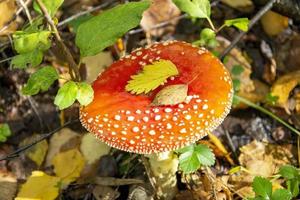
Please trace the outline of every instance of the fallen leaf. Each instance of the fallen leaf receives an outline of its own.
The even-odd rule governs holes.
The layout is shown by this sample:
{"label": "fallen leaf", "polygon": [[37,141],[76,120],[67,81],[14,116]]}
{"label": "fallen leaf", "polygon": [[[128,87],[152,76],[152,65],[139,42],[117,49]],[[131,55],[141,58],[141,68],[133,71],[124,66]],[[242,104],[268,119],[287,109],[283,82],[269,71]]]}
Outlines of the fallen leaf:
{"label": "fallen leaf", "polygon": [[254,8],[253,2],[250,0],[221,0],[221,2],[222,2],[233,8],[234,8],[242,12],[251,12]]}
{"label": "fallen leaf", "polygon": [[120,195],[120,194],[117,190],[110,188],[112,187],[100,186],[96,186],[93,190],[93,196],[94,196],[96,200],[108,200],[117,199]]}
{"label": "fallen leaf", "polygon": [[0,199],[3,200],[10,200],[14,198],[16,194],[17,190],[17,181],[16,177],[12,174],[8,172],[2,171],[0,171]]}
{"label": "fallen leaf", "polygon": [[79,138],[78,134],[70,129],[69,128],[65,128],[61,130],[53,135],[50,140],[49,145],[48,153],[46,158],[45,165],[47,167],[51,165],[52,165],[52,160],[54,156],[60,152],[63,146],[64,146],[71,141],[75,141],[73,140]]}
{"label": "fallen leaf", "polygon": [[179,19],[175,20],[172,20],[168,26],[165,26],[160,28],[152,29],[154,27],[158,24],[175,18],[176,17],[180,15],[180,11],[177,7],[172,1],[173,0],[153,0],[151,6],[143,13],[143,17],[140,23],[145,32],[147,32],[154,36],[160,36],[166,33],[173,33],[175,29],[176,24],[178,23]]}
{"label": "fallen leaf", "polygon": [[54,171],[57,176],[61,178],[63,183],[66,185],[76,180],[80,175],[85,163],[84,158],[81,154],[77,149],[73,149],[68,151],[57,154],[53,159]]}
{"label": "fallen leaf", "polygon": [[0,31],[0,36],[11,33],[15,31],[17,27],[17,23],[16,22],[13,18],[17,8],[14,0],[7,0],[5,1],[0,1],[0,11],[1,15],[0,20],[0,29],[4,28],[2,27],[9,25],[6,23],[9,23],[12,19],[12,24],[11,22],[7,29],[1,32]]}
{"label": "fallen leaf", "polygon": [[287,109],[287,102],[289,98],[290,92],[299,84],[300,80],[300,71],[295,71],[297,72],[292,72],[282,76],[278,79],[275,82],[271,88],[271,95],[273,96],[277,96],[278,98],[276,102],[276,105]]}
{"label": "fallen leaf", "polygon": [[56,199],[59,193],[59,189],[60,177],[50,176],[41,171],[33,171],[31,176],[27,179],[26,183],[22,185],[20,191],[17,196],[15,200],[34,200],[32,199],[38,200],[36,199],[45,200],[52,200]]}
{"label": "fallen leaf", "polygon": [[188,89],[188,85],[184,84],[178,84],[176,85],[170,85],[165,87],[157,93],[151,104],[152,106],[171,105],[175,105],[184,102],[187,96]]}
{"label": "fallen leaf", "polygon": [[[48,142],[45,140],[43,140],[35,145],[31,148],[26,151],[25,154],[26,156],[36,163],[38,167],[42,164],[45,158],[48,148]],[[39,138],[41,137],[37,135],[33,135],[35,136],[29,137],[25,139],[20,143],[20,147],[30,144],[35,141]]]}
{"label": "fallen leaf", "polygon": [[88,56],[83,58],[82,61],[86,66],[86,82],[88,83],[92,83],[97,77],[100,73],[104,71],[106,67],[111,65],[113,62],[113,58],[110,52],[104,51],[92,56]]}
{"label": "fallen leaf", "polygon": [[92,164],[96,162],[98,160],[104,155],[108,154],[111,148],[103,142],[102,142],[99,140],[93,135],[89,133],[84,135],[81,141],[80,150],[82,154],[87,162],[87,164]]}
{"label": "fallen leaf", "polygon": [[268,11],[262,16],[261,21],[262,26],[264,31],[270,36],[275,36],[281,33],[285,29],[288,27],[288,18],[277,13],[272,11]]}

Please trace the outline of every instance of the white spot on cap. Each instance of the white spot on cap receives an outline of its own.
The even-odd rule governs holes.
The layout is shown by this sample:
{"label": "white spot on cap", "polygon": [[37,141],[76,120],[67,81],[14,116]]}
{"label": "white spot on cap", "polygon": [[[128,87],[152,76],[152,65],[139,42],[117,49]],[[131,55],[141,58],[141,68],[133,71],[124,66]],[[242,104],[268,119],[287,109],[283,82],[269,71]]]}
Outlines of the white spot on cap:
{"label": "white spot on cap", "polygon": [[172,109],[170,108],[166,108],[163,110],[167,113],[173,112],[172,111]]}
{"label": "white spot on cap", "polygon": [[137,51],[136,54],[138,56],[142,55],[142,52],[141,51]]}
{"label": "white spot on cap", "polygon": [[173,121],[177,121],[178,119],[175,115],[172,119]]}
{"label": "white spot on cap", "polygon": [[136,114],[141,114],[142,113],[141,110],[136,110]]}
{"label": "white spot on cap", "polygon": [[121,131],[122,134],[125,135],[128,133],[125,131]]}
{"label": "white spot on cap", "polygon": [[191,119],[191,115],[186,115],[185,118],[186,120],[190,120]]}
{"label": "white spot on cap", "polygon": [[150,121],[149,120],[149,117],[145,117],[147,116],[143,117],[143,121],[146,122]]}
{"label": "white spot on cap", "polygon": [[129,121],[133,121],[134,119],[134,117],[132,116],[130,116],[126,119]]}
{"label": "white spot on cap", "polygon": [[114,119],[118,121],[122,118],[121,117],[120,115],[115,115]]}
{"label": "white spot on cap", "polygon": [[150,130],[149,133],[151,135],[155,135],[157,133],[153,130]]}
{"label": "white spot on cap", "polygon": [[90,118],[86,121],[89,123],[91,123],[93,120],[93,118]]}
{"label": "white spot on cap", "polygon": [[193,105],[193,109],[196,110],[198,109],[198,105]]}
{"label": "white spot on cap", "polygon": [[104,123],[105,122],[108,122],[108,118],[103,118]]}
{"label": "white spot on cap", "polygon": [[208,105],[206,104],[205,103],[202,107],[203,111],[204,110],[208,109]]}
{"label": "white spot on cap", "polygon": [[132,131],[135,132],[139,132],[139,127],[135,127],[137,126],[133,127]]}
{"label": "white spot on cap", "polygon": [[116,132],[111,132],[111,135],[116,135]]}
{"label": "white spot on cap", "polygon": [[161,119],[161,116],[160,115],[156,115],[154,119],[157,121]]}
{"label": "white spot on cap", "polygon": [[187,132],[186,128],[181,129],[179,132],[182,133],[186,133]]}
{"label": "white spot on cap", "polygon": [[166,128],[168,129],[172,129],[172,125],[169,123],[167,123],[167,127]]}
{"label": "white spot on cap", "polygon": [[135,144],[135,141],[134,140],[130,140],[129,143],[131,144]]}
{"label": "white spot on cap", "polygon": [[119,128],[119,125],[117,124],[112,125],[115,127],[113,128]]}

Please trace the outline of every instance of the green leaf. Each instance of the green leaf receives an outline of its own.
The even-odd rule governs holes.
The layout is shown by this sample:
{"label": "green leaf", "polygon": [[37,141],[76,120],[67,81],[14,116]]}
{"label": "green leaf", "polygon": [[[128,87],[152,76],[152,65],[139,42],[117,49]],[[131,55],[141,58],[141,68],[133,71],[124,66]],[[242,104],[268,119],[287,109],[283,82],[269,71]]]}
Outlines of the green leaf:
{"label": "green leaf", "polygon": [[132,2],[117,6],[113,8],[103,12],[103,13],[90,19],[84,23],[80,25],[77,31],[76,40],[76,44],[80,49],[81,56],[89,56],[94,55],[98,53],[107,47],[113,45],[115,41],[128,31],[133,28],[139,25],[140,21],[142,17],[142,13],[150,6],[150,1],[142,1],[140,2]]}
{"label": "green leaf", "polygon": [[23,69],[30,65],[33,67],[37,66],[38,65],[42,62],[43,58],[43,52],[38,49],[28,53],[24,53],[19,55],[14,56],[11,62],[12,67],[14,68],[18,68]]}
{"label": "green leaf", "polygon": [[203,18],[210,19],[211,9],[209,0],[173,0],[177,7],[184,12],[188,13],[191,17],[199,18]]}
{"label": "green leaf", "polygon": [[55,98],[54,104],[58,106],[60,110],[64,109],[70,106],[75,102],[77,95],[78,90],[78,86],[75,82],[71,81],[70,81],[66,83],[59,89],[57,94]]}
{"label": "green leaf", "polygon": [[88,83],[80,82],[82,83],[78,83],[78,90],[77,97],[76,97],[80,104],[85,106],[86,105],[87,105],[92,102],[94,96],[94,92],[91,86],[92,85],[86,84]]}
{"label": "green leaf", "polygon": [[283,177],[287,179],[293,179],[298,177],[299,175],[300,177],[300,171],[296,168],[293,166],[289,165],[286,165],[282,166],[279,170],[279,174]]}
{"label": "green leaf", "polygon": [[248,31],[249,19],[247,18],[237,18],[235,19],[225,20],[225,23],[224,24],[228,27],[233,26],[245,32]]}
{"label": "green leaf", "polygon": [[71,27],[72,27],[74,32],[77,33],[77,31],[80,25],[87,21],[93,17],[94,16],[90,14],[86,14],[86,15],[81,16],[76,19],[73,20],[68,23],[70,26]]}
{"label": "green leaf", "polygon": [[[56,13],[59,8],[62,4],[64,0],[41,0],[43,4],[44,4],[47,9],[48,12],[51,17],[53,17]],[[41,14],[42,12],[39,6],[35,0],[33,6],[35,10],[35,11]]]}
{"label": "green leaf", "polygon": [[8,139],[6,138],[9,137],[11,135],[11,131],[9,125],[5,123],[4,124],[0,124],[0,142],[4,142]]}
{"label": "green leaf", "polygon": [[199,169],[201,165],[208,166],[212,166],[215,162],[215,157],[210,148],[205,145],[201,144],[197,145],[193,145],[187,146],[177,151],[179,154],[180,152],[179,161],[179,166],[181,170],[185,173],[190,173],[194,172],[198,169]]}
{"label": "green leaf", "polygon": [[231,68],[231,73],[236,76],[240,75],[243,71],[244,73],[244,68],[240,65],[234,65],[232,69]]}
{"label": "green leaf", "polygon": [[137,94],[146,93],[147,93],[155,89],[167,80],[169,77],[177,75],[179,73],[176,67],[171,61],[167,60],[161,60],[154,62],[151,64],[143,67],[143,71],[136,75],[131,76],[132,79],[127,82],[126,88],[125,86],[126,91]]}
{"label": "green leaf", "polygon": [[292,195],[291,194],[288,190],[284,189],[277,189],[272,195],[272,200],[290,200],[292,199]]}
{"label": "green leaf", "polygon": [[45,50],[49,49],[51,44],[49,40],[49,37],[51,33],[50,31],[43,31],[32,33],[28,33],[21,31],[17,31],[13,36],[14,47],[15,49],[19,54],[31,52],[36,50],[37,49],[44,51]]}
{"label": "green leaf", "polygon": [[267,179],[260,177],[255,177],[252,184],[253,190],[255,192],[256,196],[258,196],[262,197],[266,199],[270,199],[272,194],[272,183]]}
{"label": "green leaf", "polygon": [[234,91],[239,91],[240,89],[241,83],[239,79],[234,79],[232,80],[233,84]]}
{"label": "green leaf", "polygon": [[26,85],[22,90],[22,93],[25,95],[34,95],[38,93],[41,89],[42,92],[48,90],[49,88],[54,82],[56,80],[60,77],[59,76],[54,67],[46,66],[47,67],[43,67],[31,75]]}
{"label": "green leaf", "polygon": [[293,197],[297,197],[299,193],[300,181],[300,180],[296,179],[291,179],[293,180],[288,180],[287,183],[287,187],[288,189],[291,193]]}

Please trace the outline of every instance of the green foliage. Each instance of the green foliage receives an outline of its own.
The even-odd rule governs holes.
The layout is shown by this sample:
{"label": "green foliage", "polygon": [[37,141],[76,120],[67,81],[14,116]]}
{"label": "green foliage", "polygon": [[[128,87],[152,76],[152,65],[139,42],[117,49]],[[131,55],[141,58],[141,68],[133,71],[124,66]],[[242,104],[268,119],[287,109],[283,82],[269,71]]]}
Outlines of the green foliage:
{"label": "green foliage", "polygon": [[43,67],[31,75],[26,85],[22,90],[22,93],[25,95],[33,95],[37,94],[40,90],[43,92],[49,89],[49,88],[54,82],[56,80],[60,77],[59,76],[55,69],[55,68],[48,66],[44,67]]}
{"label": "green foliage", "polygon": [[94,55],[98,53],[107,47],[112,45],[119,38],[129,30],[139,25],[140,21],[142,17],[142,13],[150,6],[150,1],[142,1],[140,2],[132,2],[117,6],[109,10],[105,11],[101,14],[92,18],[80,25],[77,31],[76,40],[76,44],[80,49],[81,56],[87,56]]}
{"label": "green foliage", "polygon": [[31,52],[21,54],[14,56],[11,62],[11,64],[14,68],[18,68],[23,69],[27,67],[29,65],[33,66],[31,67],[35,67],[37,66],[42,62],[43,58],[43,52],[37,49]]}
{"label": "green foliage", "polygon": [[209,20],[210,20],[211,9],[209,0],[173,0],[173,1],[179,9],[187,13],[192,17],[199,18],[205,18]]}
{"label": "green foliage", "polygon": [[279,171],[279,174],[286,179],[286,182],[288,190],[289,190],[293,197],[297,197],[299,193],[300,181],[300,170],[290,165],[284,165],[286,166],[282,166]]}
{"label": "green foliage", "polygon": [[26,68],[28,64],[34,67],[38,65],[42,62],[43,55],[43,51],[44,51],[50,48],[51,44],[49,38],[49,37],[51,33],[50,31],[45,31],[31,32],[33,31],[37,29],[38,29],[34,23],[34,27],[28,27],[23,31],[18,31],[13,35],[14,49],[20,54],[14,57],[13,58],[11,64],[14,68]]}
{"label": "green foliage", "polygon": [[240,90],[241,83],[239,79],[234,79],[232,80],[233,84],[234,91],[236,91],[236,92]]}
{"label": "green foliage", "polygon": [[240,65],[234,65],[232,69],[231,70],[232,75],[238,76],[241,75],[242,72],[244,72],[244,68]]}
{"label": "green foliage", "polygon": [[11,131],[9,125],[5,123],[1,123],[3,124],[0,124],[0,142],[5,142],[7,139],[7,137],[11,136]]}
{"label": "green foliage", "polygon": [[255,177],[252,184],[253,191],[255,192],[255,196],[254,198],[250,198],[250,200],[290,200],[292,197],[291,193],[288,190],[284,189],[277,189],[276,191],[272,192],[272,184],[268,179],[261,177]]}
{"label": "green foliage", "polygon": [[46,50],[50,47],[51,43],[50,43],[49,39],[48,39],[51,33],[50,31],[41,31],[33,33],[29,33],[22,31],[17,31],[13,36],[14,47],[16,51],[20,54],[24,53],[31,52],[37,49],[40,49],[41,51]]}
{"label": "green foliage", "polygon": [[75,102],[77,95],[78,91],[78,87],[76,83],[72,81],[70,81],[66,83],[59,89],[57,94],[55,98],[54,104],[58,106],[61,110],[66,108],[70,106]]}
{"label": "green foliage", "polygon": [[176,67],[171,61],[167,60],[161,60],[157,61],[152,63],[154,64],[144,66],[143,71],[136,75],[131,76],[131,79],[125,87],[126,91],[137,94],[146,93],[147,93],[155,89],[159,86],[170,77],[173,76],[178,75],[178,71]]}
{"label": "green foliage", "polygon": [[77,97],[76,97],[80,104],[83,105],[87,105],[92,102],[94,96],[94,92],[91,86],[91,85],[88,84],[84,82],[80,82],[82,83],[78,83],[78,90]]}
{"label": "green foliage", "polygon": [[[53,17],[56,13],[59,8],[62,4],[64,0],[41,0],[43,4],[44,4],[47,9],[48,12],[51,17]],[[36,12],[41,13],[42,13],[42,12],[39,6],[35,0],[33,6]]]}
{"label": "green foliage", "polygon": [[86,14],[86,15],[81,16],[76,19],[71,21],[67,24],[71,25],[69,26],[72,27],[74,32],[77,33],[77,31],[80,25],[85,22],[92,18],[94,16],[90,14]]}
{"label": "green foliage", "polygon": [[248,18],[237,18],[235,19],[225,20],[224,25],[226,25],[228,27],[233,26],[245,32],[249,31],[248,30],[249,20]]}
{"label": "green foliage", "polygon": [[217,46],[218,44],[217,40],[216,39],[216,34],[212,29],[208,28],[205,28],[201,31],[200,36],[200,40],[195,41],[194,43],[195,45],[206,46],[210,48],[213,48]]}
{"label": "green foliage", "polygon": [[71,81],[69,81],[66,83],[59,89],[57,94],[55,98],[54,104],[58,106],[61,110],[66,108],[72,105],[75,101],[77,99],[81,105],[86,105],[90,103],[93,100],[94,92],[92,88],[89,84],[82,82],[78,83]]}
{"label": "green foliage", "polygon": [[194,145],[187,146],[177,151],[180,154],[179,159],[179,166],[181,170],[185,173],[190,173],[194,172],[202,166],[200,165],[206,166],[210,166],[214,164],[215,162],[215,157],[213,153],[209,147],[205,145],[201,144],[192,144]]}

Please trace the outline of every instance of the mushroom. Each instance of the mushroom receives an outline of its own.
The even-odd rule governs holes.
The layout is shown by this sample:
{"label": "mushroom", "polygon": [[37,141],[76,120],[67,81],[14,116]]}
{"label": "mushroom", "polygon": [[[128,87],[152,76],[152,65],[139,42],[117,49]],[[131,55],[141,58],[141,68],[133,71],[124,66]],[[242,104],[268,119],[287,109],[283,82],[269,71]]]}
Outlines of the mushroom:
{"label": "mushroom", "polygon": [[[193,46],[185,42],[179,41],[169,41],[161,43],[155,43],[145,48],[139,48],[114,63],[101,74],[93,83],[94,97],[93,101],[88,105],[80,108],[80,118],[81,122],[86,129],[93,133],[102,141],[113,147],[126,151],[143,154],[155,153],[169,151],[177,149],[195,142],[205,136],[207,132],[214,130],[223,120],[229,112],[231,106],[233,94],[232,82],[229,73],[222,63],[213,55],[207,50]],[[126,91],[125,87],[131,76],[136,74],[145,66],[161,59],[168,60],[175,64],[179,72],[178,76],[169,78],[165,84],[158,87],[149,94],[134,95]],[[188,84],[188,90],[187,96],[184,102],[174,105],[165,105],[153,106],[152,102],[156,94],[165,87],[177,84]]]}

